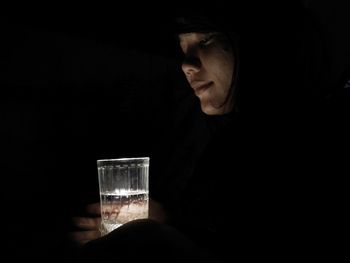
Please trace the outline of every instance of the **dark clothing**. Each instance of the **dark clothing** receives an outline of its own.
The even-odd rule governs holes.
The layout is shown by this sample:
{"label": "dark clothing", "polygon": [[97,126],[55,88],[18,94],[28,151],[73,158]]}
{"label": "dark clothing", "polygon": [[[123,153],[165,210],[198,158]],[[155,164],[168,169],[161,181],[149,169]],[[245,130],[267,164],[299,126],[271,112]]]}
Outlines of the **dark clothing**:
{"label": "dark clothing", "polygon": [[99,239],[90,242],[84,246],[81,252],[80,262],[169,262],[218,262],[212,256],[198,247],[194,242],[174,228],[164,224],[160,224],[151,220],[144,219],[134,221],[124,225],[107,235]]}
{"label": "dark clothing", "polygon": [[176,194],[165,197],[169,199],[165,206],[172,212],[172,224],[206,250],[224,258],[276,259],[281,256],[285,259],[297,259],[304,255],[310,256],[314,255],[320,258],[332,255],[339,236],[334,233],[337,224],[342,220],[342,205],[344,205],[343,179],[338,170],[337,158],[341,155],[337,151],[330,134],[328,124],[315,119],[311,120],[298,115],[297,122],[293,119],[281,120],[240,115],[236,114],[231,121],[221,120],[222,128],[204,130],[198,132],[208,133],[211,138],[209,142],[202,141],[207,145],[201,154],[192,174],[183,176],[184,180],[177,187],[171,177],[167,179],[169,188],[178,190]]}

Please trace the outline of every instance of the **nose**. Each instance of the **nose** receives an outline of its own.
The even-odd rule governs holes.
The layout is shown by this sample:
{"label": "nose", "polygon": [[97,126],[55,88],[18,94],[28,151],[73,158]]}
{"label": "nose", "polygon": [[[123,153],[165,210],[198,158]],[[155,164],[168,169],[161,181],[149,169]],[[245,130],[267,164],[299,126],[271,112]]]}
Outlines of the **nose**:
{"label": "nose", "polygon": [[186,56],[182,63],[182,69],[186,76],[186,77],[190,77],[199,72],[201,67],[201,63],[198,57],[192,56]]}

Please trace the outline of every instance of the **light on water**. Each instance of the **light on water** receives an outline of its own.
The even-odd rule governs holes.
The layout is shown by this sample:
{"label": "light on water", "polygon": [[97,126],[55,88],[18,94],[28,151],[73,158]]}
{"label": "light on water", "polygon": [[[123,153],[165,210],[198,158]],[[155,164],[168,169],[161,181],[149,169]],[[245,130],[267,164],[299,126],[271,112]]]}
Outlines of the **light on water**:
{"label": "light on water", "polygon": [[113,230],[127,222],[137,219],[148,218],[148,211],[149,197],[148,192],[144,191],[133,191],[122,190],[114,192],[101,193],[101,208],[102,220],[101,224],[102,232],[108,233]]}

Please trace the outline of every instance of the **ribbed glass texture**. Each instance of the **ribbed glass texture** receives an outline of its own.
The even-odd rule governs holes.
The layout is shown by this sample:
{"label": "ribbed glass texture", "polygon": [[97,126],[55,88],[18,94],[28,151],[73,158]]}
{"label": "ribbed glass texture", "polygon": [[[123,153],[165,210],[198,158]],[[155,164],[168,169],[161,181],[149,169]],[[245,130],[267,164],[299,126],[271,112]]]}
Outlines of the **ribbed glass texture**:
{"label": "ribbed glass texture", "polygon": [[97,160],[97,162],[101,208],[101,234],[104,235],[124,224],[132,220],[146,218],[148,218],[149,202],[149,157],[140,157],[138,158],[131,158],[111,159]]}

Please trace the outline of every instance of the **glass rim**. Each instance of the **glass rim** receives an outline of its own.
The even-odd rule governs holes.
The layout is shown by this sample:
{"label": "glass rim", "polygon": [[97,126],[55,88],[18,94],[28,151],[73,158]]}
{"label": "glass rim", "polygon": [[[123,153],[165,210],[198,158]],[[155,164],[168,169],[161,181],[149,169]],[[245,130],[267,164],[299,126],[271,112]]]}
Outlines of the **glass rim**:
{"label": "glass rim", "polygon": [[139,163],[148,164],[150,159],[150,157],[125,157],[121,158],[105,159],[98,159],[97,161],[97,165],[106,164],[117,164],[134,163]]}

